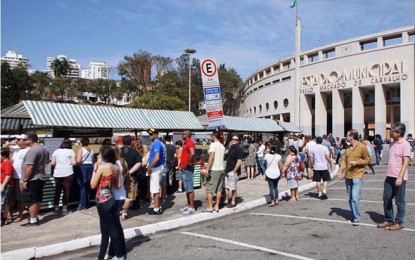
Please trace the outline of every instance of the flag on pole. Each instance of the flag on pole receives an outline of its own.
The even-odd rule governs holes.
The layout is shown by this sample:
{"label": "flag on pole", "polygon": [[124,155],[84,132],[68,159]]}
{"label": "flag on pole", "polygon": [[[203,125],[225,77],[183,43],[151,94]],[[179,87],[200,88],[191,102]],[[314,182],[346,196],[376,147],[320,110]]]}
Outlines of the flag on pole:
{"label": "flag on pole", "polygon": [[293,0],[290,6],[292,8],[296,7],[296,4],[297,0]]}

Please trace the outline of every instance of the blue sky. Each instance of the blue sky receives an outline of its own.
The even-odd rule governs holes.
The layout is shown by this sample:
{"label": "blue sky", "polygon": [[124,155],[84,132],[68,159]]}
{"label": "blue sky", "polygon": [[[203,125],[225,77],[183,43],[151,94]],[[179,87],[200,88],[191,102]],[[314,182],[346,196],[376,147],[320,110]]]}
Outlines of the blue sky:
{"label": "blue sky", "polygon": [[[180,56],[184,49],[191,48],[198,50],[195,56],[200,59],[211,57],[229,67],[234,67],[244,79],[256,70],[277,60],[294,55],[294,32],[295,10],[290,8],[291,0],[53,0],[1,0],[1,56],[4,56],[8,49],[13,49],[29,59],[32,69],[44,70],[46,66],[46,57],[64,54],[69,58],[76,59],[84,68],[91,60],[102,60],[115,67],[125,55],[131,55],[139,50],[144,50],[153,54],[175,58]],[[298,15],[302,21],[303,51],[350,38],[402,27],[415,25],[415,0],[298,0]]]}

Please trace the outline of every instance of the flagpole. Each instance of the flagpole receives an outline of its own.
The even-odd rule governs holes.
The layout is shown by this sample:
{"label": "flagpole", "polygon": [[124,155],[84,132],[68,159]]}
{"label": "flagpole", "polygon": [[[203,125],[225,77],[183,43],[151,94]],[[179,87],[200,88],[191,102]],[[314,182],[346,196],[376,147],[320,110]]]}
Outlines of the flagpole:
{"label": "flagpole", "polygon": [[300,127],[300,97],[299,93],[300,85],[300,68],[301,62],[300,58],[301,46],[301,22],[298,18],[298,0],[296,0],[295,3],[296,14],[295,27],[295,98],[294,117],[294,121],[297,126]]}

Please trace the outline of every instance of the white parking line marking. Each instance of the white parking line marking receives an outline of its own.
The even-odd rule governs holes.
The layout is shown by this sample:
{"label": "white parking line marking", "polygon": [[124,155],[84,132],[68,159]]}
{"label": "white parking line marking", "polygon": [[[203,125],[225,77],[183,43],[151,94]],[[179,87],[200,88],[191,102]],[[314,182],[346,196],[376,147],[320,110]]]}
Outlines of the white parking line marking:
{"label": "white parking line marking", "polygon": [[[383,191],[385,189],[381,188],[366,188],[362,187],[362,190],[379,190]],[[346,188],[327,188],[330,190],[343,190]],[[415,190],[415,189],[406,189],[406,192],[414,192]]]}
{"label": "white parking line marking", "polygon": [[[363,182],[380,182],[384,183],[385,180],[370,180],[364,179]],[[407,183],[415,183],[415,181],[407,181]]]}
{"label": "white parking line marking", "polygon": [[[374,203],[383,204],[383,201],[376,201],[364,200],[360,200],[360,202],[370,203]],[[337,199],[333,198],[331,199],[326,199],[329,201],[343,201],[348,202],[348,200],[346,199]],[[319,199],[313,198],[300,198],[300,200],[311,200],[320,201]],[[408,206],[415,206],[415,203],[405,203],[407,207]]]}
{"label": "white parking line marking", "polygon": [[243,247],[251,248],[256,250],[279,255],[296,259],[307,260],[315,260],[312,258],[304,257],[302,256],[275,250],[253,245],[240,242],[221,238],[200,234],[189,232],[180,232],[183,234],[197,237],[209,239],[213,240],[227,243]]}
{"label": "white parking line marking", "polygon": [[[278,214],[258,213],[250,213],[250,215],[267,216],[279,217],[288,218],[292,218],[301,219],[318,221],[325,222],[339,223],[342,224],[352,225],[351,222],[335,220],[328,219],[314,218],[308,217],[304,217],[292,215],[282,215]],[[377,225],[373,224],[360,223],[360,226],[366,226],[373,227],[377,227]],[[415,232],[415,229],[404,228],[403,230],[413,232]]]}

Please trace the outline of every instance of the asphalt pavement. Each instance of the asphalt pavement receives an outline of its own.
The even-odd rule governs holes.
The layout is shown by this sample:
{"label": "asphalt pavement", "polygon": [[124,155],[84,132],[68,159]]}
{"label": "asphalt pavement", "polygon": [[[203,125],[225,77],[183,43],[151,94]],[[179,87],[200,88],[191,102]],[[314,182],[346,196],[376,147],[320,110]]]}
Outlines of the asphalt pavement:
{"label": "asphalt pavement", "polygon": [[[276,207],[268,207],[264,205],[230,215],[167,231],[130,239],[127,244],[129,252],[127,256],[131,259],[214,259],[415,259],[415,209],[415,167],[411,166],[406,196],[407,206],[404,229],[397,231],[393,231],[377,228],[376,224],[383,221],[383,206],[382,197],[386,166],[375,167],[376,175],[366,175],[362,189],[361,206],[361,226],[353,226],[348,220],[351,216],[343,179],[330,181],[328,192],[328,200],[319,200],[314,189],[300,193],[300,201],[292,203],[284,200]],[[85,249],[44,259],[90,259],[96,256],[97,247]]]}

